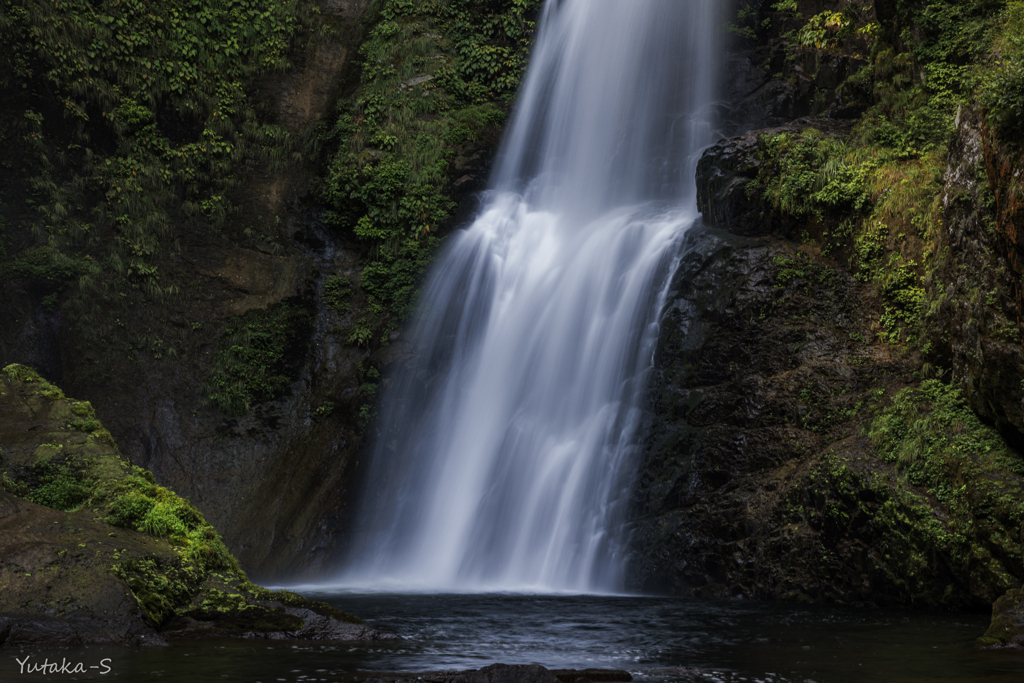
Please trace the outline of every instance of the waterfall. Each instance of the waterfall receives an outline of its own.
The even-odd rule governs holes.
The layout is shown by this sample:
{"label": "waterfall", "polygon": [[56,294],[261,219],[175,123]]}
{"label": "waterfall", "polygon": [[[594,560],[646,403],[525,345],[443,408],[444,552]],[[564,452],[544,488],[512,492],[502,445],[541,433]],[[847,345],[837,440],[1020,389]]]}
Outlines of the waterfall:
{"label": "waterfall", "polygon": [[622,587],[625,540],[623,532],[643,395],[658,335],[658,320],[683,233],[697,218],[693,175],[700,150],[714,140],[712,111],[723,4],[720,0],[547,0],[518,104],[478,219],[452,238],[429,280],[412,334],[415,354],[384,391],[379,428],[349,559],[340,580],[346,585],[448,590],[616,591]]}

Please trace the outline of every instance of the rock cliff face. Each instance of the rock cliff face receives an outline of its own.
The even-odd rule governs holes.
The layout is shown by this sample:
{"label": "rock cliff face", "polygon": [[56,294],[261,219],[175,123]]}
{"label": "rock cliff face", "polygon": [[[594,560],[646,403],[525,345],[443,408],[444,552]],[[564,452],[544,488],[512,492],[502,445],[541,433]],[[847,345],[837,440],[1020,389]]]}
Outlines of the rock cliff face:
{"label": "rock cliff face", "polygon": [[[759,178],[766,152],[764,139],[813,127],[831,136],[849,129],[833,121],[808,119],[722,141],[707,151],[697,171],[701,205],[707,225],[691,230],[667,306],[650,386],[648,424],[635,500],[636,573],[640,587],[709,595],[864,604],[941,605],[983,609],[1024,578],[1021,556],[1022,457],[1013,444],[977,418],[1005,426],[1016,414],[1020,342],[993,339],[990,330],[1005,324],[1013,303],[998,256],[984,227],[985,203],[978,198],[979,124],[965,115],[950,149],[943,187],[948,207],[939,239],[948,251],[930,272],[930,287],[946,286],[931,309],[938,321],[928,325],[930,359],[952,369],[952,385],[922,378],[919,353],[884,342],[878,333],[884,306],[876,286],[855,278],[847,263],[821,256],[820,243],[787,241],[800,225],[771,207]],[[987,303],[966,292],[992,291]],[[958,435],[969,431],[978,442],[970,445]],[[1003,459],[983,462],[993,448]],[[924,429],[923,441],[911,434]]]}
{"label": "rock cliff face", "polygon": [[930,356],[935,362],[951,366],[953,383],[961,388],[973,409],[988,421],[1000,427],[1010,438],[1019,440],[1024,432],[1022,405],[1024,398],[1024,356],[1014,290],[1020,276],[1006,257],[996,230],[995,197],[985,169],[982,122],[977,111],[964,109],[958,116],[955,133],[951,141],[942,198],[945,220],[937,245],[938,262],[926,282],[929,301],[927,337],[932,346]]}
{"label": "rock cliff face", "polygon": [[[7,303],[0,307],[0,365],[23,363],[91,403],[127,457],[154,473],[158,481],[186,495],[222,533],[227,544],[255,578],[318,576],[340,546],[353,491],[349,483],[371,419],[374,368],[398,352],[395,347],[380,352],[377,338],[352,342],[350,332],[370,306],[360,279],[369,249],[350,233],[327,225],[319,192],[329,155],[345,142],[330,130],[360,85],[358,50],[379,16],[366,17],[371,0],[333,0],[324,3],[312,29],[296,38],[288,70],[260,77],[253,87],[259,94],[260,117],[304,142],[301,159],[246,165],[227,198],[235,208],[220,230],[198,228],[183,217],[173,225],[176,253],[160,262],[163,284],[175,287],[174,295],[136,301],[111,314],[99,293],[85,287],[85,309],[66,303],[76,286],[61,272],[25,260],[36,244],[30,227],[37,218],[30,189],[19,183],[8,160],[0,171],[0,292]],[[453,151],[451,193],[457,200],[480,188],[496,143],[495,122],[472,127],[472,136]],[[237,415],[229,415],[210,398],[245,383],[255,386],[259,395]],[[2,128],[19,112],[2,110]]]}
{"label": "rock cliff face", "polygon": [[[222,233],[180,229],[178,256],[167,275],[179,290],[176,295],[122,312],[117,327],[99,345],[82,333],[102,315],[56,310],[42,299],[61,290],[53,281],[30,271],[1,283],[8,305],[0,313],[0,364],[29,363],[76,395],[89,400],[131,461],[154,472],[158,480],[189,497],[220,530],[244,564],[263,577],[316,566],[333,542],[331,522],[344,513],[347,469],[360,443],[357,364],[368,356],[365,350],[346,345],[327,329],[337,322],[330,311],[317,305],[317,294],[327,273],[356,274],[358,253],[321,228],[300,199],[308,195],[313,158],[278,171],[260,167],[235,186],[232,199],[239,207]],[[331,111],[345,80],[362,31],[358,23],[370,0],[347,0],[326,5],[323,18],[335,28],[332,38],[309,40],[309,50],[298,51],[292,70],[262,79],[261,96],[271,118],[296,135],[305,135]],[[298,312],[280,364],[288,382],[279,396],[243,417],[229,418],[209,404],[208,379],[227,328],[247,325],[249,316],[284,306]],[[35,217],[7,215],[12,234]],[[338,409],[315,419],[313,413],[330,400]],[[126,348],[120,359],[108,349]],[[236,239],[245,230],[252,239]]]}

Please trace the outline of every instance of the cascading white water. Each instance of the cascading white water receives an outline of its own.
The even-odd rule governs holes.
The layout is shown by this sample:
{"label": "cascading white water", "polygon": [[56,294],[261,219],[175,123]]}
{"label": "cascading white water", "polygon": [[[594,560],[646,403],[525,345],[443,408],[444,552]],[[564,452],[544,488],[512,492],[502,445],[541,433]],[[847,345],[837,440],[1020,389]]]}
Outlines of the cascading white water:
{"label": "cascading white water", "polygon": [[698,152],[712,140],[712,106],[722,0],[548,0],[516,113],[480,216],[452,240],[430,279],[414,332],[416,356],[384,392],[380,427],[351,553],[341,580],[346,585],[414,589],[615,591],[621,587],[623,556],[622,529],[642,397],[657,335],[657,323],[682,232],[697,218],[693,176]]}

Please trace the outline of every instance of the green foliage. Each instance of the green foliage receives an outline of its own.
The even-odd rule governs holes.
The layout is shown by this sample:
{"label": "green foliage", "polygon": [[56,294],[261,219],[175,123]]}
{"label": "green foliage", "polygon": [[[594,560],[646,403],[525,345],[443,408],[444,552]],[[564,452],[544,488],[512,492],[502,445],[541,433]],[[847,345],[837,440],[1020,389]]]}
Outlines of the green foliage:
{"label": "green foliage", "polygon": [[87,251],[105,264],[103,277],[92,284],[119,281],[152,299],[173,290],[161,281],[160,264],[176,250],[171,227],[178,220],[220,225],[230,209],[223,198],[236,173],[255,161],[282,161],[292,142],[282,129],[259,121],[251,84],[259,75],[287,68],[289,46],[304,20],[295,0],[171,0],[155,4],[137,0],[69,0],[57,3],[40,0],[0,0],[0,66],[0,86],[10,95],[11,111],[23,112],[13,131],[24,150],[39,214],[36,235],[57,252]]}
{"label": "green foliage", "polygon": [[39,483],[24,496],[32,502],[59,510],[69,511],[76,509],[89,499],[94,481],[83,473],[82,469],[67,462],[57,464],[47,460],[35,464],[30,470]]}
{"label": "green foliage", "polygon": [[916,148],[909,157],[906,147],[894,147],[863,136],[863,120],[859,132],[843,137],[825,135],[810,127],[798,135],[785,133],[760,137],[758,155],[762,162],[757,181],[772,209],[790,218],[793,233],[802,225],[819,234],[826,255],[845,257],[858,280],[877,284],[883,303],[880,338],[891,344],[917,343],[925,294],[922,282],[921,243],[934,237],[934,228],[941,223],[941,186],[945,157],[937,150],[923,152]]}
{"label": "green foliage", "polygon": [[836,12],[827,10],[809,18],[806,24],[798,31],[797,38],[799,44],[803,47],[813,48],[821,50],[834,49],[843,41],[851,36],[854,32],[853,19],[849,11]]}
{"label": "green foliage", "polygon": [[8,492],[15,496],[24,497],[27,495],[29,490],[27,485],[8,476],[8,474],[5,470],[0,477],[0,490]]}
{"label": "green foliage", "polygon": [[360,382],[360,386],[358,392],[360,396],[371,402],[366,403],[361,406],[359,414],[362,419],[367,420],[374,419],[377,414],[372,401],[376,395],[379,387],[379,381],[381,377],[379,370],[375,367],[367,362],[360,362],[357,367],[357,372]]}
{"label": "green foliage", "polygon": [[[969,516],[948,520],[934,512],[934,500],[907,484],[899,474],[872,467],[866,468],[848,453],[840,453],[830,450],[815,462],[809,474],[789,492],[785,513],[791,523],[808,525],[820,534],[822,551],[818,560],[824,572],[838,571],[842,565],[828,548],[840,547],[852,535],[859,535],[872,546],[870,571],[892,587],[906,603],[918,605],[955,605],[964,599],[962,586],[971,574],[972,541]],[[975,549],[985,553],[989,539],[980,539]],[[974,575],[971,582],[976,584],[980,576]]]}
{"label": "green foliage", "polygon": [[[337,146],[320,192],[328,209],[325,216],[330,225],[365,246],[359,285],[367,296],[368,312],[349,330],[348,343],[363,346],[385,339],[414,306],[416,289],[440,242],[436,234],[455,208],[450,183],[454,161],[463,147],[494,138],[525,69],[534,29],[531,18],[541,4],[536,0],[507,0],[426,2],[422,0],[382,0],[375,23],[360,51],[363,62],[360,92],[337,121],[329,138]],[[338,299],[325,288],[324,296]]]}
{"label": "green foliage", "polygon": [[858,125],[857,135],[864,141],[892,148],[907,157],[935,150],[942,151],[951,131],[956,107],[972,104],[978,83],[987,69],[985,63],[1003,0],[928,0],[920,3],[901,3],[899,24],[903,33],[895,34],[892,27],[875,43],[870,65],[857,77],[871,92],[873,105]]}
{"label": "green foliage", "polygon": [[760,136],[758,156],[765,164],[757,177],[765,190],[765,196],[776,209],[783,213],[798,217],[815,216],[820,218],[831,212],[861,212],[869,206],[866,183],[866,177],[871,168],[870,164],[855,164],[844,140],[822,134],[814,128],[807,128],[798,137],[788,133]]}
{"label": "green foliage", "polygon": [[916,334],[920,320],[921,310],[926,293],[921,283],[922,279],[915,270],[917,264],[913,261],[905,261],[899,252],[893,252],[886,268],[880,270],[878,277],[879,290],[883,299],[883,312],[879,319],[884,331],[878,334],[888,343],[899,343],[905,327],[909,328],[912,334]]}
{"label": "green foliage", "polygon": [[[867,434],[877,454],[903,472],[910,484],[927,489],[929,495],[948,507],[951,517],[949,523],[952,537],[960,549],[952,557],[964,566],[973,565],[975,575],[981,568],[1003,584],[995,588],[1000,592],[1019,584],[1019,579],[1007,573],[1005,568],[1018,569],[1021,562],[1021,545],[1016,539],[1024,519],[1024,459],[1004,441],[994,429],[983,424],[966,403],[960,391],[935,380],[925,380],[919,387],[902,390],[871,424]],[[1001,557],[1002,567],[992,556]]]}
{"label": "green foliage", "polygon": [[96,273],[99,267],[89,256],[72,256],[50,247],[46,246],[24,252],[9,261],[0,262],[0,282],[11,279],[24,278],[67,282],[76,280],[84,275]]}
{"label": "green foliage", "polygon": [[[481,104],[494,100],[511,102],[527,65],[535,26],[529,18],[537,12],[541,4],[540,0],[490,0],[486,3],[475,0],[449,0],[437,7],[437,15],[441,22],[440,26],[449,39],[455,58],[454,68],[439,73],[442,85],[458,98],[462,104]],[[392,7],[397,7],[400,3],[393,3]]]}
{"label": "green foliage", "polygon": [[[938,489],[945,483],[953,482],[962,485],[969,478],[1009,473],[1024,477],[1024,458],[1008,446],[995,429],[983,424],[966,403],[959,390],[933,379],[924,381],[919,387],[903,390],[893,398],[892,404],[871,425],[868,435],[882,458],[904,470],[913,484]],[[1024,521],[1024,499],[1018,496],[1011,506],[1018,526]]]}
{"label": "green foliage", "polygon": [[286,304],[263,311],[253,312],[235,322],[224,334],[222,350],[215,357],[206,384],[210,401],[228,415],[244,415],[253,405],[276,397],[289,381],[288,356],[295,345],[301,343],[301,331],[308,326],[308,313]]}
{"label": "green foliage", "polygon": [[1018,143],[1024,141],[1024,2],[1008,2],[996,44],[996,58],[994,67],[986,71],[981,90],[981,101],[987,118],[1002,139]]}
{"label": "green foliage", "polygon": [[727,31],[737,36],[751,41],[757,39],[759,28],[766,27],[770,20],[766,19],[763,24],[759,19],[759,10],[749,2],[738,6],[735,21],[727,23],[725,27]]}
{"label": "green foliage", "polygon": [[314,418],[325,418],[330,416],[334,412],[335,406],[332,401],[326,401],[314,410],[312,414]]}
{"label": "green foliage", "polygon": [[337,275],[331,275],[326,279],[323,289],[323,298],[324,302],[328,308],[340,314],[347,312],[349,308],[349,302],[352,292],[352,283],[348,278]]}
{"label": "green foliage", "polygon": [[811,265],[809,259],[802,258],[798,255],[794,257],[783,255],[778,255],[773,258],[773,264],[779,268],[775,275],[776,287],[781,288],[788,286],[791,281],[805,278]]}

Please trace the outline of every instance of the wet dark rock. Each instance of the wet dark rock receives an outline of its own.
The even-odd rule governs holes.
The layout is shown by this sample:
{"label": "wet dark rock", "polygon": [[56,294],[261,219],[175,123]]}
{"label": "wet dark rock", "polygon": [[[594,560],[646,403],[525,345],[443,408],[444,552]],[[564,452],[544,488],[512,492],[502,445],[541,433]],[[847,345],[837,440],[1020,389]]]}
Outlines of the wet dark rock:
{"label": "wet dark rock", "polygon": [[[756,187],[758,134],[845,124],[816,120],[727,139],[708,150],[698,169],[698,185],[708,227],[691,231],[666,304],[649,390],[646,428],[633,504],[635,588],[693,594],[711,598],[747,598],[868,605],[898,604],[982,608],[1024,579],[1019,550],[1005,540],[1018,531],[984,512],[983,501],[966,486],[968,502],[978,512],[956,522],[969,527],[970,558],[963,558],[944,541],[952,513],[933,493],[911,485],[892,463],[880,459],[864,432],[896,392],[919,383],[920,356],[877,340],[882,303],[873,285],[856,281],[841,264],[822,258],[817,248],[785,240],[790,228],[767,209]],[[952,322],[932,327],[954,340],[970,334],[986,353],[997,346],[980,331],[951,331]],[[993,376],[989,404],[997,404],[1000,381]],[[1007,471],[1005,485],[1017,490],[1021,478]],[[975,269],[983,271],[989,257],[979,250]],[[985,275],[965,271],[960,276],[970,282]],[[1004,354],[992,364],[993,371],[1008,359]],[[946,532],[929,530],[936,521]]]}
{"label": "wet dark rock", "polygon": [[[713,229],[697,229],[687,237],[687,251],[676,274],[664,318],[650,388],[647,427],[636,497],[639,587],[714,596],[798,599],[808,593],[819,599],[831,594],[853,601],[884,601],[877,591],[836,585],[833,569],[813,556],[823,539],[821,529],[785,522],[780,514],[789,495],[799,492],[825,447],[843,441],[851,459],[869,456],[865,442],[855,435],[863,422],[837,419],[855,407],[872,385],[906,383],[910,365],[881,345],[856,340],[871,338],[870,290],[846,274],[781,240],[743,238]],[[800,259],[807,271],[799,281],[780,286],[778,259]]]}
{"label": "wet dark rock", "polygon": [[1024,648],[1024,588],[1011,590],[994,602],[992,610],[992,620],[989,628],[979,640],[980,645],[990,647],[1008,647]]}
{"label": "wet dark rock", "polygon": [[1019,442],[1024,440],[1024,352],[1015,301],[1013,268],[1003,253],[995,230],[994,201],[985,172],[981,120],[977,111],[965,110],[958,115],[956,130],[951,142],[943,191],[944,225],[938,237],[937,263],[925,285],[929,306],[925,327],[929,362],[952,371],[952,382],[962,390],[975,411]]}
{"label": "wet dark rock", "polygon": [[418,674],[407,677],[387,677],[368,679],[365,683],[411,683],[415,681],[430,681],[434,683],[581,683],[628,682],[634,680],[627,671],[602,669],[564,670],[551,670],[539,665],[516,665],[494,664],[479,670]]}
{"label": "wet dark rock", "polygon": [[169,639],[184,639],[218,637],[229,637],[247,639],[337,641],[370,640],[400,640],[400,636],[370,628],[365,624],[355,624],[342,621],[332,616],[320,614],[311,609],[288,606],[270,600],[262,610],[251,608],[225,615],[212,612],[205,614],[190,614],[171,623],[161,634]]}
{"label": "wet dark rock", "polygon": [[759,193],[751,190],[762,164],[756,155],[758,144],[758,131],[721,141],[706,151],[698,163],[698,207],[703,215],[705,224],[740,235],[751,236],[772,234],[771,215]]}

